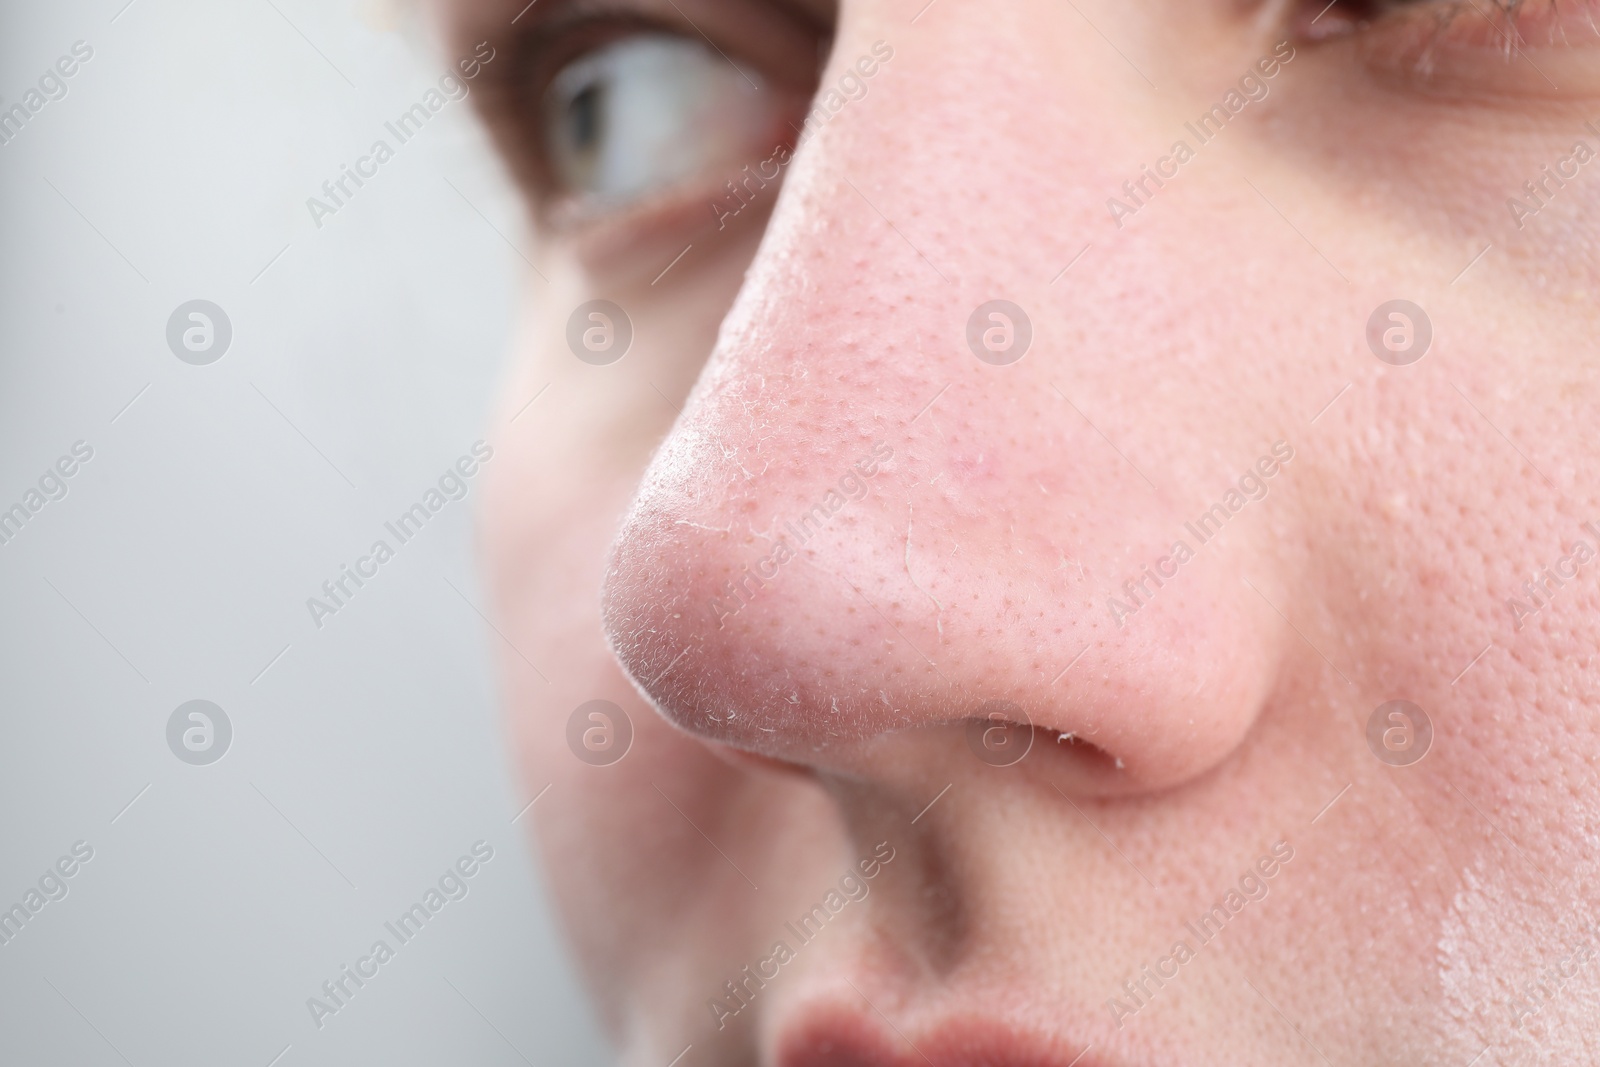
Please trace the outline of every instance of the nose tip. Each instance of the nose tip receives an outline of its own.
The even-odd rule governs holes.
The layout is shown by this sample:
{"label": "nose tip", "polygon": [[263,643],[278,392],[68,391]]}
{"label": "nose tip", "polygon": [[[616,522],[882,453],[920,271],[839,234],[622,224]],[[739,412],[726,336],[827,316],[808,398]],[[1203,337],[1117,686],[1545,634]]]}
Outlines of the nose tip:
{"label": "nose tip", "polygon": [[[604,616],[612,648],[623,667],[662,715],[690,734],[778,759],[821,766],[853,758],[859,742],[904,730],[944,728],[957,746],[968,723],[990,717],[997,707],[1035,732],[1035,759],[1056,761],[1068,787],[1087,794],[1112,795],[1163,788],[1189,779],[1226,758],[1249,729],[1273,679],[1274,633],[1220,566],[1193,565],[1124,627],[1106,608],[1127,543],[1150,543],[1161,524],[1133,502],[1114,524],[1089,520],[1082,507],[1040,521],[1049,534],[1019,534],[1011,518],[971,502],[1010,498],[1034,472],[959,462],[935,436],[881,436],[882,426],[795,424],[756,443],[738,437],[748,423],[692,409],[656,457],[614,547],[604,590]],[[1059,540],[1071,540],[1077,557],[1102,566],[1060,567]],[[926,490],[940,470],[942,494]]]}
{"label": "nose tip", "polygon": [[[750,456],[728,453],[726,438],[699,432],[692,423],[681,427],[657,457],[614,546],[603,595],[603,614],[611,646],[627,673],[665,716],[687,731],[770,755],[783,755],[799,737],[819,741],[857,739],[910,722],[889,706],[880,666],[899,677],[899,686],[930,687],[934,682],[906,664],[887,665],[879,654],[860,660],[862,648],[874,642],[866,597],[851,603],[852,574],[872,574],[883,564],[874,533],[884,505],[872,489],[886,479],[897,458],[894,446],[865,430],[847,435],[847,443],[761,453],[758,476],[750,470]],[[879,706],[868,713],[863,697],[876,687]]]}

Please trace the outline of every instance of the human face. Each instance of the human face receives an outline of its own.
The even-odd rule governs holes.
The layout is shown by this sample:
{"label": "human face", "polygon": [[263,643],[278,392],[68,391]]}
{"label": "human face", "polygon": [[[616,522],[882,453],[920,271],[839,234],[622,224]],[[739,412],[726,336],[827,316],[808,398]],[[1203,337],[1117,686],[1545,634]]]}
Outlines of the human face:
{"label": "human face", "polygon": [[[466,0],[452,10],[456,43],[498,42],[479,101],[528,196],[539,235],[519,348],[506,381],[485,524],[512,739],[523,767],[550,882],[605,1020],[630,1064],[785,1064],[1468,1064],[1596,1061],[1595,651],[1600,513],[1589,471],[1600,401],[1594,360],[1600,45],[1587,2],[1290,3],[1273,0],[934,0],[540,0]],[[611,700],[633,730],[624,758],[599,766],[625,722],[581,705]]]}

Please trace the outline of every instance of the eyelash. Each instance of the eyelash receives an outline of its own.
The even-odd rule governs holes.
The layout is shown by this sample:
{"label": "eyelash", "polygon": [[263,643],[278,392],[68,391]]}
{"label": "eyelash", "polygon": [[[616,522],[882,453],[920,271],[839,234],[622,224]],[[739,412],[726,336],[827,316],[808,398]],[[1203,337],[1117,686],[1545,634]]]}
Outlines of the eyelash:
{"label": "eyelash", "polygon": [[[1504,35],[1508,45],[1525,43],[1519,28],[1535,8],[1542,6],[1545,14],[1556,12],[1564,0],[1336,0],[1331,6],[1336,15],[1342,14],[1353,30],[1375,27],[1388,19],[1432,17],[1437,36],[1449,32],[1464,18],[1477,14]],[[1576,6],[1591,7],[1593,0],[1566,0]],[[1600,38],[1600,26],[1590,17],[1587,22]],[[1322,11],[1322,3],[1316,2],[1317,10]]]}
{"label": "eyelash", "polygon": [[[1526,59],[1527,72],[1536,71],[1541,82],[1555,91],[1558,87],[1525,53],[1532,48],[1577,47],[1579,35],[1600,42],[1600,27],[1593,18],[1600,0],[1336,0],[1335,9],[1344,8],[1346,22],[1337,33],[1310,35],[1313,43],[1320,37],[1359,40],[1361,52],[1372,71],[1403,78],[1425,92],[1494,94],[1491,85],[1501,84],[1506,92],[1517,92],[1502,80],[1519,59]],[[1497,72],[1489,64],[1497,56],[1504,70]]]}

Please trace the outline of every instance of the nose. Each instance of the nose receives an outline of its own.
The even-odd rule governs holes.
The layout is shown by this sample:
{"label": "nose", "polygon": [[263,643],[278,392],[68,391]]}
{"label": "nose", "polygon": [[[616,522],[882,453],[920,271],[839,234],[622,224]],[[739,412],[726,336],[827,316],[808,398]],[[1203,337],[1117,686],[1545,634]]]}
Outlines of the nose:
{"label": "nose", "polygon": [[[1097,160],[1128,157],[1128,131],[1094,119],[1093,95],[1121,82],[1079,38],[1061,42],[1084,70],[1081,101],[1019,115],[1027,75],[962,69],[960,44],[928,35],[898,49],[870,93],[802,146],[764,240],[686,411],[655,457],[617,537],[603,595],[609,641],[624,668],[661,714],[690,734],[771,757],[818,767],[855,762],[875,739],[912,730],[1016,740],[1018,727],[1069,764],[1071,788],[1097,795],[1160,789],[1204,773],[1237,748],[1273,689],[1282,623],[1240,577],[1240,559],[1270,560],[1263,523],[1224,507],[1227,532],[1190,522],[1218,500],[1272,451],[1275,435],[1210,417],[1214,386],[1181,360],[1159,369],[1128,353],[1170,353],[1183,322],[1153,321],[1161,291],[1187,269],[1171,256],[1104,277],[1088,270],[1057,286],[1051,278],[1105,222],[1061,193],[1062,178],[1116,188]],[[871,49],[875,32],[845,20],[835,46],[835,66]],[[1056,130],[1061,148],[1033,164],[1003,146],[1033,142],[1037,125]]]}

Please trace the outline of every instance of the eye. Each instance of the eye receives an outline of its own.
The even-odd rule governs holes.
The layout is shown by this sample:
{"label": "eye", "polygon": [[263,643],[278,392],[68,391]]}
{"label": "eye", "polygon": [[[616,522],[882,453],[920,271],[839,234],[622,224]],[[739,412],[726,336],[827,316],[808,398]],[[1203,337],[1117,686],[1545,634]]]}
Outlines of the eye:
{"label": "eye", "polygon": [[744,69],[702,43],[671,33],[637,33],[605,44],[564,66],[551,80],[542,105],[542,133],[546,173],[554,194],[571,198],[590,211],[625,205],[697,179],[735,173],[759,151],[763,141],[779,135],[776,103],[759,73]]}

